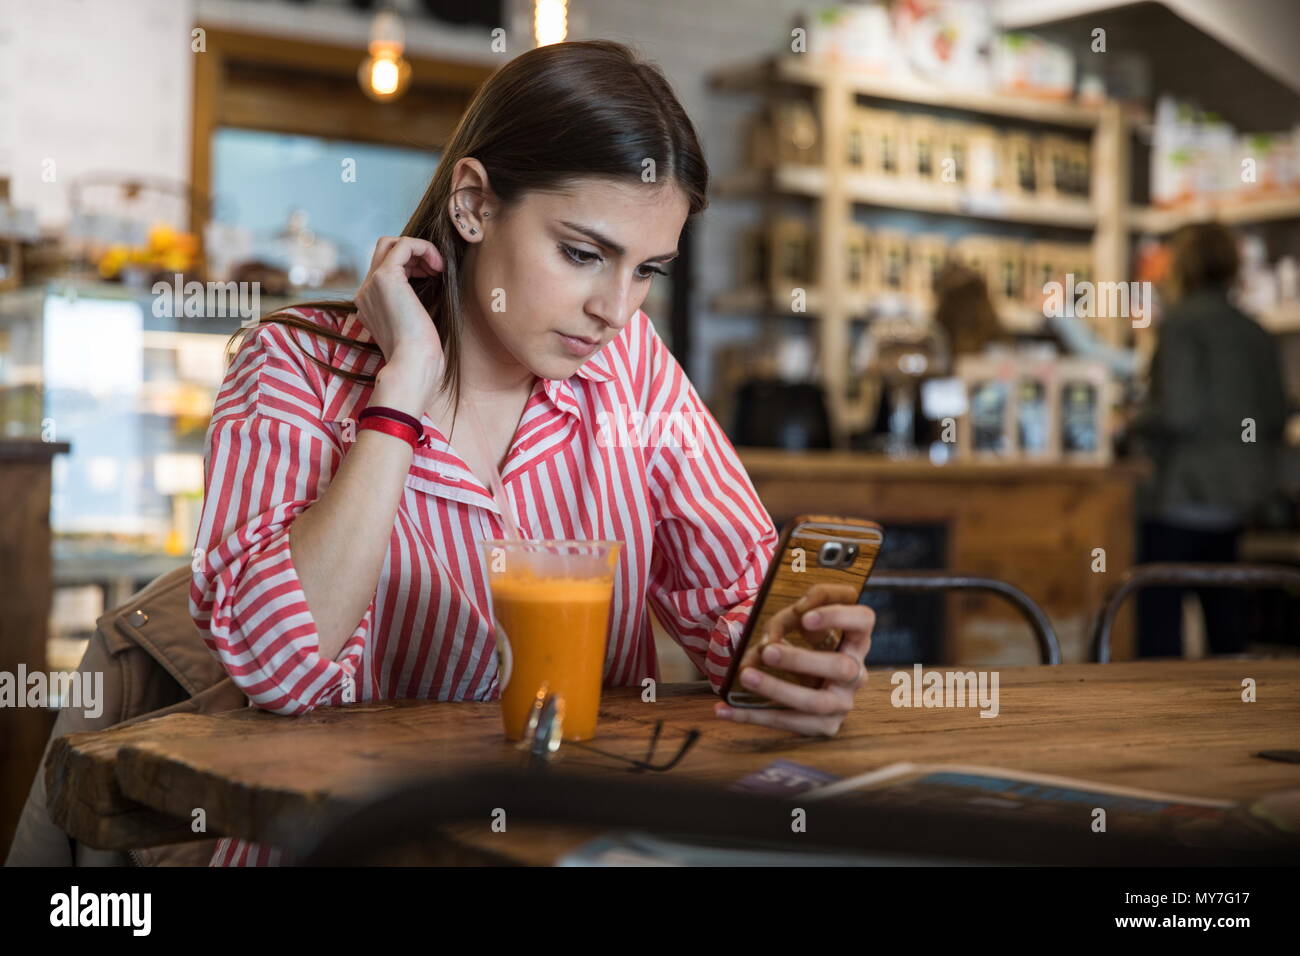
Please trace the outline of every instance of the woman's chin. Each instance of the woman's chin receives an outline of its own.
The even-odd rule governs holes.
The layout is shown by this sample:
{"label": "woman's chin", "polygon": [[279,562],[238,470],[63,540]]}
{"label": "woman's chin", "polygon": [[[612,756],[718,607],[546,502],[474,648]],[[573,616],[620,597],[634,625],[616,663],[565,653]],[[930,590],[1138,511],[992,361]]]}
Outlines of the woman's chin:
{"label": "woman's chin", "polygon": [[567,355],[548,355],[536,362],[533,366],[534,373],[541,377],[557,380],[568,379],[588,360]]}

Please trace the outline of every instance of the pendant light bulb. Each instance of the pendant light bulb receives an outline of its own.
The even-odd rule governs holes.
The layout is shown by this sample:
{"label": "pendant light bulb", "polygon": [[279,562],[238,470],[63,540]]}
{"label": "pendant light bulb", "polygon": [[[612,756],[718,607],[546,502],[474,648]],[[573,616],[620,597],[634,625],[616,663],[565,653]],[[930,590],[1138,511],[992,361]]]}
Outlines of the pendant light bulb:
{"label": "pendant light bulb", "polygon": [[409,63],[402,55],[404,48],[404,31],[401,20],[394,12],[386,10],[377,13],[371,26],[370,42],[368,47],[369,55],[361,64],[358,71],[358,79],[363,92],[372,99],[381,102],[388,102],[399,98],[409,86],[411,71]]}

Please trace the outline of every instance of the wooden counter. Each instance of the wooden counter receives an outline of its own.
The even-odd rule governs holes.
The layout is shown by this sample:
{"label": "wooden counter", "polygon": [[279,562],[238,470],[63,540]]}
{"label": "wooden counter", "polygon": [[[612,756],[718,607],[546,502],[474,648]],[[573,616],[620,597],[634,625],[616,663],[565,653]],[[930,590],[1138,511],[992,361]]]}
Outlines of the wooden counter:
{"label": "wooden counter", "polygon": [[[939,570],[998,578],[1020,588],[1049,615],[1058,634],[1064,662],[1086,661],[1088,622],[1114,577],[1135,562],[1134,490],[1145,469],[1128,463],[1105,467],[1057,464],[959,463],[935,465],[924,459],[897,461],[870,454],[832,451],[789,452],[741,447],[738,452],[763,502],[778,525],[798,513],[838,513],[868,518],[889,526],[941,527],[945,556]],[[1015,611],[996,597],[966,594],[945,598],[944,661],[1007,667],[1038,662],[1031,629]],[[1122,613],[1114,634],[1114,660],[1132,659],[1134,647],[1131,606]],[[1094,571],[1095,549],[1104,550],[1105,572]]]}
{"label": "wooden counter", "polygon": [[[21,664],[28,674],[47,671],[46,645],[53,590],[50,517],[53,455],[70,452],[70,443],[0,438],[0,558],[0,671],[16,675]],[[31,783],[38,767],[56,712],[42,707],[0,708],[0,849],[0,858],[6,855]]]}

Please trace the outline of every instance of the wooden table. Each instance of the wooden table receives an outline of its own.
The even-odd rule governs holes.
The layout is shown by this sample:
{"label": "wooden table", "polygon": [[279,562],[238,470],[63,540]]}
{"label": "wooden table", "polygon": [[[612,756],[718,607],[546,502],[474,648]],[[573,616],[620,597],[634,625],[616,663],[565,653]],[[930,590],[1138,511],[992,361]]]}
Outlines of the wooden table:
{"label": "wooden table", "polygon": [[[688,727],[700,727],[705,734],[678,767],[657,777],[687,780],[721,788],[781,757],[846,777],[898,761],[985,764],[1197,796],[1243,799],[1300,786],[1300,766],[1252,757],[1263,749],[1295,749],[1300,731],[1300,660],[1219,660],[1029,666],[999,671],[999,715],[982,719],[977,708],[894,708],[889,670],[873,670],[855,708],[836,738],[810,738],[712,717],[713,696],[705,683],[661,685],[656,703],[644,703],[635,689],[608,690],[602,704],[599,747],[639,756],[653,721],[663,718],[669,743]],[[305,829],[383,788],[440,769],[515,766],[519,755],[502,739],[497,704],[387,701],[324,709],[293,719],[250,709],[215,716],[175,715],[113,730],[65,736],[51,750],[47,774],[52,818],[78,839],[97,847],[120,849],[194,838],[188,826],[193,808],[204,807],[209,831],[265,841],[286,819]],[[597,831],[513,824],[507,834],[493,833],[487,820],[444,827],[448,860],[549,864]],[[575,750],[560,763],[583,771],[627,775],[618,763]],[[1255,681],[1257,702],[1242,702],[1242,681]]]}

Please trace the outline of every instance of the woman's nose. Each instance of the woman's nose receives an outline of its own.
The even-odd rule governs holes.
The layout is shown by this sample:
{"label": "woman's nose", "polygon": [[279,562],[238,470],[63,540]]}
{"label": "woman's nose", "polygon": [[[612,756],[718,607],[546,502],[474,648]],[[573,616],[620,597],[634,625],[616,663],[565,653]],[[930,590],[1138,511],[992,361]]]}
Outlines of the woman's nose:
{"label": "woman's nose", "polygon": [[629,282],[623,282],[605,292],[591,302],[590,312],[616,331],[621,330],[628,322],[632,314],[639,305],[639,301],[634,300],[634,293]]}

